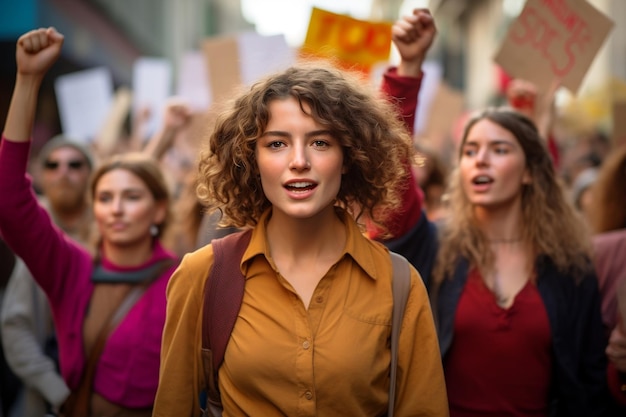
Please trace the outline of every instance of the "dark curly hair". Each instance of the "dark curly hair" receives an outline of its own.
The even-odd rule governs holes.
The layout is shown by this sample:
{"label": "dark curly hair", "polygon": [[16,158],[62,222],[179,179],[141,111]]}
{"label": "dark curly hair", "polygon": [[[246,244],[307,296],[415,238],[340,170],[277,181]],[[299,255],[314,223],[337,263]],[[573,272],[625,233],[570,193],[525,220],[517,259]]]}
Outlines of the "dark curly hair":
{"label": "dark curly hair", "polygon": [[346,171],[335,204],[346,209],[358,220],[363,215],[380,225],[389,210],[399,206],[401,189],[406,175],[405,166],[412,153],[411,139],[393,106],[371,88],[368,82],[354,74],[339,69],[325,62],[307,61],[264,79],[229,103],[228,108],[218,116],[213,130],[208,139],[208,147],[200,154],[198,196],[210,211],[220,210],[223,214],[220,226],[243,227],[254,227],[263,212],[271,205],[263,193],[255,155],[256,140],[263,134],[270,119],[269,105],[272,101],[293,98],[298,101],[303,112],[306,103],[314,120],[329,130],[342,146]]}

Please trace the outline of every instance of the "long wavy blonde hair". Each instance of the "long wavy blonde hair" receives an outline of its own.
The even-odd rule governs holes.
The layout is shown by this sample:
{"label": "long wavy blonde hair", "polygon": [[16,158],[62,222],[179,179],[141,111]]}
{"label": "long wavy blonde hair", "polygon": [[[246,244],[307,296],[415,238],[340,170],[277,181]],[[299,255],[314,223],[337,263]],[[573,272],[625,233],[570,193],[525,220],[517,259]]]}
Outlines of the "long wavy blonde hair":
{"label": "long wavy blonde hair", "polygon": [[362,215],[380,224],[389,211],[400,204],[400,193],[405,174],[403,161],[409,160],[412,151],[411,140],[394,107],[371,88],[365,80],[325,63],[315,61],[300,64],[258,82],[228,105],[227,109],[218,116],[214,128],[207,141],[209,146],[200,154],[197,195],[209,211],[220,210],[223,215],[219,226],[236,227],[253,227],[270,204],[262,189],[255,153],[256,141],[263,133],[271,116],[268,106],[272,101],[293,98],[299,102],[303,112],[306,104],[316,122],[326,127],[342,146],[347,172],[343,175],[336,203],[350,212],[358,220]]}
{"label": "long wavy blonde hair", "polygon": [[[511,132],[521,146],[525,156],[527,169],[532,179],[532,183],[523,185],[521,198],[523,239],[531,246],[535,256],[545,255],[551,259],[559,270],[577,275],[587,270],[590,251],[589,237],[585,227],[566,197],[564,190],[556,175],[552,160],[545,144],[532,121],[513,109],[501,107],[487,109],[477,114],[468,121],[464,131],[461,143],[461,149],[472,127],[480,120],[488,120]],[[448,187],[449,209],[448,216],[441,231],[439,255],[434,270],[435,281],[439,282],[452,274],[461,258],[467,259],[472,266],[477,267],[483,272],[493,270],[495,257],[485,235],[479,228],[474,215],[474,207],[468,199],[461,185],[460,173],[457,167],[451,175]]]}

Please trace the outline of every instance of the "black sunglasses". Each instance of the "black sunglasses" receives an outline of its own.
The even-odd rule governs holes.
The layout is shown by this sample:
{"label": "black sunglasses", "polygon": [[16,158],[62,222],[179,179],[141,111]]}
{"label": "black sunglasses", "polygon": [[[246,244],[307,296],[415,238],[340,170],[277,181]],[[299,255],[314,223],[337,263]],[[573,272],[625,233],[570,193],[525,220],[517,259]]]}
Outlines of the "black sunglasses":
{"label": "black sunglasses", "polygon": [[[85,165],[84,161],[78,160],[72,160],[67,162],[67,165],[69,169],[74,170],[79,170]],[[46,160],[44,163],[44,168],[47,170],[55,170],[60,167],[60,163],[57,161],[52,161]]]}

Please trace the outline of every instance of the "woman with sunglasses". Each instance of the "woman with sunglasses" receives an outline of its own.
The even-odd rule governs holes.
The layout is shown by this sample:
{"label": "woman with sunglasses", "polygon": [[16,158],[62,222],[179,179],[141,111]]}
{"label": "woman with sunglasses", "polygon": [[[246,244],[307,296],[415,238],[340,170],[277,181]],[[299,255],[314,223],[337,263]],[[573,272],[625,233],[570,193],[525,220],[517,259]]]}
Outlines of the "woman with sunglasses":
{"label": "woman with sunglasses", "polygon": [[69,239],[53,225],[47,213],[38,203],[31,189],[31,182],[25,174],[39,86],[46,72],[59,56],[64,37],[52,28],[31,31],[20,37],[17,43],[17,77],[0,148],[0,231],[8,244],[24,261],[50,300],[57,332],[61,372],[72,393],[61,411],[66,416],[114,415],[119,416],[150,416],[157,386],[161,335],[165,318],[165,288],[177,264],[175,257],[163,248],[159,240],[169,216],[167,187],[155,161],[139,154],[128,154],[115,157],[96,170],[90,188],[96,224],[101,237],[95,257]]}

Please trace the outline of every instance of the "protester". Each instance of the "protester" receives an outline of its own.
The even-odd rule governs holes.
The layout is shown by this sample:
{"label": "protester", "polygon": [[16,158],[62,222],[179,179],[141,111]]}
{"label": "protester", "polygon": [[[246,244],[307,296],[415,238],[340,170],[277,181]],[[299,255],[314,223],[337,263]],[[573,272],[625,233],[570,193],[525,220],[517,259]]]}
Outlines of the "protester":
{"label": "protester", "polygon": [[166,103],[163,110],[162,125],[149,140],[143,151],[158,160],[163,171],[168,173],[167,180],[169,189],[173,199],[172,203],[174,215],[167,234],[163,239],[165,245],[173,251],[180,257],[198,248],[197,241],[203,219],[204,210],[197,198],[195,193],[197,172],[196,166],[197,150],[192,145],[196,140],[191,137],[196,133],[193,129],[194,119],[201,119],[201,114],[194,114],[191,107],[184,99],[177,97],[171,97]]}
{"label": "protester", "polygon": [[[350,75],[318,63],[296,66],[260,81],[234,101],[218,119],[200,161],[200,195],[209,209],[223,211],[222,225],[252,228],[251,241],[241,262],[246,285],[239,317],[234,327],[219,374],[219,387],[225,415],[296,415],[304,412],[322,415],[385,415],[387,409],[390,361],[389,344],[392,298],[390,281],[392,274],[388,250],[363,236],[355,220],[365,216],[382,225],[385,209],[400,202],[395,188],[403,181],[403,161],[410,159],[411,141],[391,106]],[[154,416],[196,415],[200,412],[198,394],[204,380],[201,362],[201,327],[203,287],[213,259],[213,246],[209,245],[185,257],[168,287],[168,315],[164,332],[160,382]],[[398,387],[396,393],[396,416],[422,415],[447,416],[447,404],[440,359],[427,294],[417,271],[412,268],[410,293],[400,335]]]}
{"label": "protester", "polygon": [[[437,33],[435,23],[428,9],[417,8],[409,15],[401,17],[392,27],[392,40],[400,58],[398,65],[388,68],[383,75],[381,89],[384,96],[397,107],[397,111],[408,132],[413,134],[418,97],[423,78],[422,65]],[[411,168],[411,159],[404,162],[406,175],[403,181],[398,184],[398,190],[402,193],[400,209],[392,208],[385,222],[386,229],[385,233],[374,224],[368,222],[368,235],[373,239],[381,241],[391,250],[401,254],[419,271],[424,282],[428,285],[432,267],[436,253],[436,228],[427,221],[426,212],[422,210],[423,195],[421,188],[414,186],[417,182],[416,174]],[[237,230],[236,228],[219,229],[220,212],[204,214],[198,237],[197,247],[201,247],[211,242],[212,239],[222,237]],[[194,219],[198,209],[196,205],[189,212],[189,218]],[[196,223],[192,222],[192,230],[196,227]],[[186,233],[193,234],[193,230]]]}
{"label": "protester", "polygon": [[442,226],[440,248],[434,275],[436,285],[432,296],[445,372],[451,416],[492,415],[545,416],[549,415],[590,416],[602,415],[607,404],[605,343],[600,314],[600,302],[595,275],[589,259],[589,240],[582,225],[559,185],[550,155],[533,122],[518,112],[504,108],[485,110],[469,121],[462,139],[457,169],[450,180],[449,213]]}
{"label": "protester", "polygon": [[608,370],[609,386],[617,403],[621,404],[621,414],[615,411],[615,415],[623,415],[626,410],[626,317],[620,316],[619,304],[617,295],[619,287],[626,285],[626,206],[626,194],[623,189],[626,182],[626,146],[621,146],[607,156],[598,172],[598,176],[591,189],[593,197],[590,208],[590,221],[593,232],[594,263],[596,267],[602,300],[602,313],[603,321],[610,338],[606,352],[610,361]]}
{"label": "protester", "polygon": [[[96,416],[101,415],[150,416],[157,386],[161,335],[165,318],[165,289],[176,264],[176,259],[161,246],[158,239],[167,224],[169,199],[165,182],[154,160],[140,154],[121,155],[106,162],[95,172],[90,190],[96,224],[101,237],[95,258],[85,249],[70,239],[55,226],[32,192],[30,179],[25,175],[38,90],[46,72],[59,56],[64,37],[52,28],[30,31],[19,38],[16,51],[17,73],[14,91],[6,120],[0,152],[0,232],[13,251],[20,256],[48,297],[53,314],[58,337],[61,374],[72,392],[62,409],[64,415]],[[83,392],[90,410],[80,409]]]}
{"label": "protester", "polygon": [[[69,394],[69,390],[58,370],[58,360],[56,338],[50,308],[45,295],[35,281],[24,263],[19,259],[7,286],[1,314],[3,348],[8,362],[12,369],[20,378],[25,388],[18,403],[13,408],[12,415],[40,417],[63,404]],[[53,220],[69,237],[86,246],[89,240],[92,221],[91,211],[87,199],[87,191],[91,169],[91,155],[85,147],[62,136],[57,136],[48,141],[41,150],[39,156],[40,166],[40,182],[43,194],[40,202],[47,210]]]}

